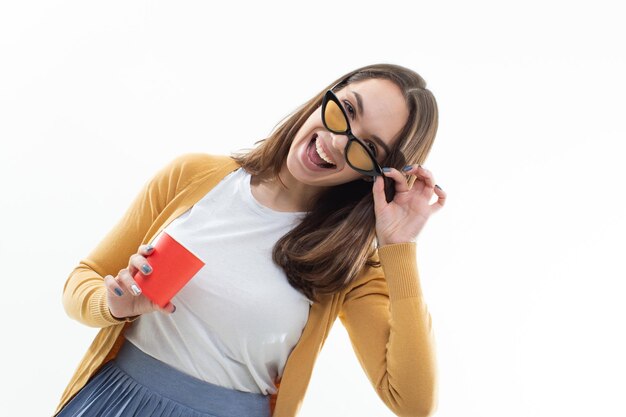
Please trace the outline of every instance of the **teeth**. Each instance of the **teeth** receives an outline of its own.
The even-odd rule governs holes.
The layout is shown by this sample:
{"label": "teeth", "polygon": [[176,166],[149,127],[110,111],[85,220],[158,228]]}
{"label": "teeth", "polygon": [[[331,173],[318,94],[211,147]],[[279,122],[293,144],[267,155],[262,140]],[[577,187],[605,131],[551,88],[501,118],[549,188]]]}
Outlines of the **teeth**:
{"label": "teeth", "polygon": [[327,156],[324,152],[320,144],[320,141],[316,139],[316,144],[315,142],[316,148],[316,150],[319,156],[326,162],[331,164],[336,165],[334,161]]}

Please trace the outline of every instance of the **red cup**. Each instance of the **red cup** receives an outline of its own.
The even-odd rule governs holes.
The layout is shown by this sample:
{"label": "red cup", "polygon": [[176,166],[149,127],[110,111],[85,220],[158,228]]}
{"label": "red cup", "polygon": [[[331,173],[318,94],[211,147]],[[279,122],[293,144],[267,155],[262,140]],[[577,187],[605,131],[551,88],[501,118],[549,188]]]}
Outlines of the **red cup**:
{"label": "red cup", "polygon": [[159,239],[156,243],[152,252],[147,258],[153,270],[150,275],[144,275],[140,270],[135,274],[134,278],[141,289],[143,294],[156,304],[163,308],[187,283],[205,264],[205,263],[167,233],[163,232]]}

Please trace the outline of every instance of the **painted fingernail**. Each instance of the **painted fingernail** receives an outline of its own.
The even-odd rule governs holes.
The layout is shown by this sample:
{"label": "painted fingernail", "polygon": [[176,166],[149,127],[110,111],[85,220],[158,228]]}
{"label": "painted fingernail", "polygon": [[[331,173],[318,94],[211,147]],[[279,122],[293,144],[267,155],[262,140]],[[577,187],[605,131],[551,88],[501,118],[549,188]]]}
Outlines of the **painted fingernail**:
{"label": "painted fingernail", "polygon": [[443,189],[438,185],[436,183],[435,187],[441,190]]}
{"label": "painted fingernail", "polygon": [[132,291],[134,295],[138,295],[142,292],[136,284],[132,284],[131,287],[131,291]]}
{"label": "painted fingernail", "polygon": [[117,296],[122,296],[123,294],[122,290],[119,288],[115,288],[114,291]]}
{"label": "painted fingernail", "polygon": [[414,167],[411,165],[406,165],[403,169],[403,171],[408,171],[412,169]]}
{"label": "painted fingernail", "polygon": [[382,171],[385,172],[390,172],[391,170],[391,168],[387,167],[382,168]]}
{"label": "painted fingernail", "polygon": [[146,248],[146,252],[147,250],[148,252],[153,250],[154,248],[154,246],[150,245],[149,244]]}
{"label": "painted fingernail", "polygon": [[141,268],[144,273],[146,274],[151,272],[152,271],[151,267],[147,264],[143,264]]}

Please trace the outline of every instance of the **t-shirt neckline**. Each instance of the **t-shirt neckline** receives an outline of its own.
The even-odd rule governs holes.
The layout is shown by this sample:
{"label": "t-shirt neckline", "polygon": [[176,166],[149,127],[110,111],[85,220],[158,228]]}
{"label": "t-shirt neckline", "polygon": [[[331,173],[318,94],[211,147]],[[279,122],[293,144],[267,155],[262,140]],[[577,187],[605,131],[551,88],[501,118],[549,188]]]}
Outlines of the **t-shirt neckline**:
{"label": "t-shirt neckline", "polygon": [[251,191],[251,182],[252,176],[245,169],[241,168],[243,179],[242,184],[243,194],[244,198],[254,210],[260,213],[265,215],[269,215],[275,217],[283,217],[281,218],[290,217],[300,217],[307,214],[307,212],[294,212],[278,211],[268,207],[260,203],[254,196]]}

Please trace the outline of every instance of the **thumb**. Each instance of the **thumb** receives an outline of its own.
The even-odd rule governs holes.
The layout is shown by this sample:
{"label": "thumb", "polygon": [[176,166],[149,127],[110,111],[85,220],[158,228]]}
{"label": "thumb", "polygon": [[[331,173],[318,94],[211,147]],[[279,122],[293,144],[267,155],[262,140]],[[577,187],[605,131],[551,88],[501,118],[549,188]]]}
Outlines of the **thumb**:
{"label": "thumb", "polygon": [[387,204],[385,195],[384,190],[384,181],[382,176],[376,176],[374,182],[372,190],[373,190],[373,194],[374,204],[375,210],[384,208],[383,207]]}

